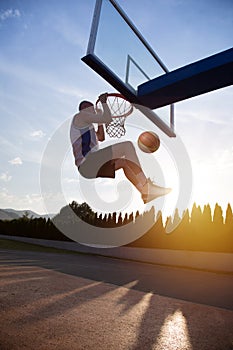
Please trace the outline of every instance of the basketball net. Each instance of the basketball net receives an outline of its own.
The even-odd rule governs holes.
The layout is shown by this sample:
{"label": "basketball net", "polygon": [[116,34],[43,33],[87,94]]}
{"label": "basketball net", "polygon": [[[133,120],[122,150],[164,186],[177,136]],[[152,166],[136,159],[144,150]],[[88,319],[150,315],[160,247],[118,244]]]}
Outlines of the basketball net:
{"label": "basketball net", "polygon": [[106,124],[106,131],[109,136],[113,138],[119,138],[125,135],[126,131],[124,126],[126,117],[116,117],[108,124]]}
{"label": "basketball net", "polygon": [[[112,117],[112,121],[108,124],[106,124],[106,131],[109,136],[113,138],[119,138],[125,135],[126,131],[125,126],[125,121],[128,115],[129,116],[133,111],[133,107],[131,103],[124,98],[124,96],[118,93],[109,93],[108,97],[106,102],[111,112]],[[99,109],[101,109],[101,104],[98,100],[95,106]]]}

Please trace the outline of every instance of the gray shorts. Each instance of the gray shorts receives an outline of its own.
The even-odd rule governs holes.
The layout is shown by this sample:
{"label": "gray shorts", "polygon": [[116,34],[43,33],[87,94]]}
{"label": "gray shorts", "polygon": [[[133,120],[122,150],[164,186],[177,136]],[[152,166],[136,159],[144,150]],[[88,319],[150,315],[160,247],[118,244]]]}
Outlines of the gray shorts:
{"label": "gray shorts", "polygon": [[112,159],[112,146],[108,146],[108,147],[103,148],[96,151],[92,152],[89,153],[86,159],[78,168],[79,171],[82,176],[90,179],[100,177],[115,178],[115,161],[117,160]]}

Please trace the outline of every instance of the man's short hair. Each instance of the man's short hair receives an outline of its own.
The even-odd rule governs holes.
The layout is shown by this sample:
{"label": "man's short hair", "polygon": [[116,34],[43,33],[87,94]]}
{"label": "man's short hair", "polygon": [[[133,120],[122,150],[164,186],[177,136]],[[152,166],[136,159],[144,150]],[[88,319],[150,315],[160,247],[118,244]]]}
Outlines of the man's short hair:
{"label": "man's short hair", "polygon": [[82,101],[79,105],[79,111],[80,111],[89,107],[94,106],[93,103],[92,103],[89,101]]}

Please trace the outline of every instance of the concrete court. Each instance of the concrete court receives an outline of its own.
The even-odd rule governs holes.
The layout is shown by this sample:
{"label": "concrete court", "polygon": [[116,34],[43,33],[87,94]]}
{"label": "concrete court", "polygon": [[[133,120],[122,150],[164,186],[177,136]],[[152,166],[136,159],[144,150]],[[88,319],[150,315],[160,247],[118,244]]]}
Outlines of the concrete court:
{"label": "concrete court", "polygon": [[[223,301],[217,299],[228,298],[232,295],[232,275],[224,275],[190,270],[162,267],[96,256],[55,254],[1,250],[0,255],[0,315],[1,319],[0,336],[0,350],[24,349],[43,350],[63,349],[132,350],[228,350],[233,350],[233,312],[231,308],[232,298],[226,302],[226,309]],[[208,295],[212,305],[223,305],[220,307],[207,305]],[[201,300],[201,294],[206,295]],[[199,288],[194,287],[199,284]]]}

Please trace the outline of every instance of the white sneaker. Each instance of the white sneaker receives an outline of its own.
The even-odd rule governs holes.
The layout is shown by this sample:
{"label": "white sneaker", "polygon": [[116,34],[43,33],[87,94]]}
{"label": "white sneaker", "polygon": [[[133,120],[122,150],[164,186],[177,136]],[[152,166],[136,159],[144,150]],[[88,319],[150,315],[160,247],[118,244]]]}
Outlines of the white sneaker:
{"label": "white sneaker", "polygon": [[155,184],[149,179],[148,179],[141,192],[142,194],[141,196],[144,203],[145,204],[157,198],[165,195],[169,193],[173,189],[169,188],[166,188],[160,187]]}

